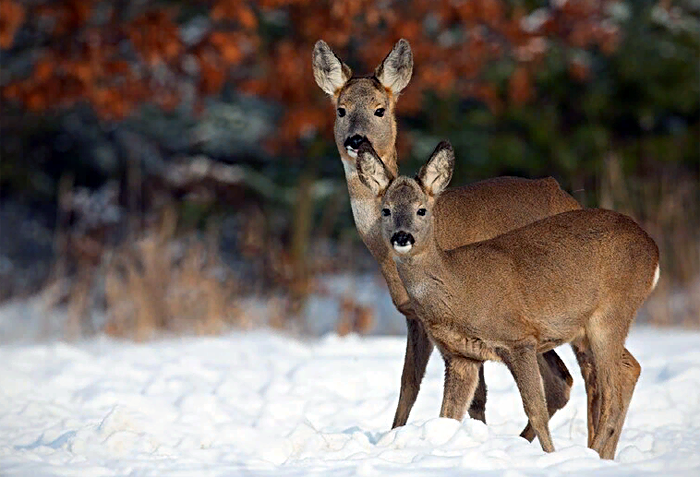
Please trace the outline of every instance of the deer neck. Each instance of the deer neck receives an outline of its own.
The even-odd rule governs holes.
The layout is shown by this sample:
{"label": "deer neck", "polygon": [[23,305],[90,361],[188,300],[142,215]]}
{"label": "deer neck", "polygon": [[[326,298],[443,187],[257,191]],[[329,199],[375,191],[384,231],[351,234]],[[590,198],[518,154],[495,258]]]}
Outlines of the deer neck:
{"label": "deer neck", "polygon": [[[341,156],[347,183],[355,225],[363,241],[378,262],[388,257],[388,251],[381,237],[380,222],[380,202],[374,194],[360,181],[356,166],[356,159],[350,157],[343,149]],[[397,177],[396,152],[395,148],[387,157],[382,159],[388,169]]]}
{"label": "deer neck", "polygon": [[424,249],[410,256],[394,255],[399,276],[412,299],[420,302],[430,295],[434,297],[444,292],[445,281],[450,275],[450,271],[447,265],[445,252],[439,247],[435,234],[431,233],[433,237],[426,245]]}

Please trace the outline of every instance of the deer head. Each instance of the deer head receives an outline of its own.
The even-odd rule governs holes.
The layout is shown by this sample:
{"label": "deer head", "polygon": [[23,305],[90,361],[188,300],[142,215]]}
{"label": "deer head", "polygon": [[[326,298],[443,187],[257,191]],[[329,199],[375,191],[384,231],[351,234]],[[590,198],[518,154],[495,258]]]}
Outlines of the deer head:
{"label": "deer head", "polygon": [[360,146],[363,141],[368,141],[388,166],[395,170],[396,156],[395,145],[397,130],[396,126],[395,107],[399,94],[407,85],[411,78],[413,66],[413,57],[409,42],[401,38],[383,61],[370,76],[357,77],[353,76],[351,69],[336,55],[324,41],[320,40],[316,43],[313,53],[313,69],[315,79],[320,88],[330,96],[336,109],[336,118],[334,132],[336,143],[342,159],[353,166]]}
{"label": "deer head", "polygon": [[433,210],[437,197],[447,186],[451,179],[454,166],[454,152],[449,142],[443,140],[436,148],[428,161],[421,169],[415,179],[404,176],[395,179],[369,144],[361,144],[357,161],[357,168],[360,179],[377,197],[381,197],[382,231],[383,238],[397,254],[409,256],[417,254],[433,241],[432,233],[434,221]]}

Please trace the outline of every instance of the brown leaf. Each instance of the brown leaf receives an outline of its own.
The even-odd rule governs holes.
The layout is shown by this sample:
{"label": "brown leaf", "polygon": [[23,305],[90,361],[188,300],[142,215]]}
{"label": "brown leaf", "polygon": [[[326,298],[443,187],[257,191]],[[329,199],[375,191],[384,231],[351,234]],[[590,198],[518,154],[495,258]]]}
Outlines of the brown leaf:
{"label": "brown leaf", "polygon": [[53,74],[56,66],[54,62],[47,58],[41,58],[34,66],[34,74],[36,82],[44,82],[48,80]]}
{"label": "brown leaf", "polygon": [[587,81],[590,77],[590,69],[588,65],[583,60],[579,59],[574,59],[569,62],[568,69],[569,73],[572,77],[578,81],[582,82]]}
{"label": "brown leaf", "polygon": [[12,45],[14,41],[14,37],[16,32],[23,23],[25,18],[25,11],[23,6],[18,2],[11,0],[0,0],[0,48],[5,49],[9,49]]}
{"label": "brown leaf", "polygon": [[256,28],[258,23],[255,15],[252,9],[245,5],[246,4],[241,4],[238,9],[237,14],[237,18],[239,22],[243,27],[251,30]]}
{"label": "brown leaf", "polygon": [[529,74],[526,68],[522,66],[519,66],[510,77],[508,90],[509,98],[513,103],[519,106],[524,104],[532,97],[532,87]]}

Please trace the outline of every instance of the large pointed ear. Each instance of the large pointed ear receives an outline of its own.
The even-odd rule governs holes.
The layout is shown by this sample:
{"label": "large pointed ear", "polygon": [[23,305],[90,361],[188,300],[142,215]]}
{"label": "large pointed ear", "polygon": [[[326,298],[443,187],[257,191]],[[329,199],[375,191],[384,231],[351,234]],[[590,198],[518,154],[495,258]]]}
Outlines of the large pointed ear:
{"label": "large pointed ear", "polygon": [[455,158],[454,151],[451,145],[448,141],[441,141],[438,145],[425,165],[420,170],[416,178],[428,195],[436,196],[446,188],[450,181],[453,173]]}
{"label": "large pointed ear", "polygon": [[413,57],[411,48],[409,42],[404,39],[400,39],[381,64],[375,69],[375,76],[385,88],[389,89],[395,95],[401,92],[408,84],[412,76],[413,64]]}
{"label": "large pointed ear", "polygon": [[326,42],[322,40],[317,40],[313,51],[312,60],[314,77],[317,84],[323,91],[332,96],[338,92],[352,76],[352,72],[350,68],[342,62],[338,56],[332,51]]}
{"label": "large pointed ear", "polygon": [[387,169],[376,152],[368,141],[363,141],[358,150],[358,155],[356,161],[356,165],[359,177],[362,183],[366,185],[376,196],[380,196],[388,187],[395,177],[391,174]]}

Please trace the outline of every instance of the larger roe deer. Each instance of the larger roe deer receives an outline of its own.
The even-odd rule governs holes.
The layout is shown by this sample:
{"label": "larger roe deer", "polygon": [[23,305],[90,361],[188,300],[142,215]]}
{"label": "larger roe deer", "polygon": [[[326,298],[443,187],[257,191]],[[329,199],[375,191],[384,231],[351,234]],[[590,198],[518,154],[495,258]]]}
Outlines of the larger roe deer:
{"label": "larger roe deer", "polygon": [[[354,219],[360,236],[377,262],[386,281],[394,304],[407,320],[407,344],[399,400],[392,427],[404,425],[415,402],[433,345],[411,305],[408,294],[401,282],[389,249],[382,239],[380,231],[380,200],[360,181],[356,166],[357,151],[362,143],[367,142],[376,150],[384,165],[393,175],[397,175],[396,130],[395,107],[399,94],[408,84],[412,75],[413,59],[409,42],[400,40],[371,76],[358,77],[336,56],[325,42],[318,40],[313,51],[313,69],[316,82],[331,98],[337,112],[334,134],[345,172]],[[562,190],[554,179],[531,180],[507,177],[474,183],[464,187],[450,189],[441,195],[435,207],[437,240],[443,250],[490,238],[548,216],[581,207],[574,199]],[[550,417],[568,402],[572,379],[566,367],[553,350],[537,357],[544,383]],[[485,421],[486,389],[481,368],[479,386],[469,411],[471,417]],[[521,435],[529,440],[535,439],[529,423]],[[460,396],[459,390],[448,389],[446,398],[452,400],[452,394]]]}
{"label": "larger roe deer", "polygon": [[357,166],[359,177],[382,201],[382,237],[396,264],[399,276],[428,334],[446,360],[445,392],[440,416],[462,417],[477,388],[478,372],[484,360],[501,361],[510,369],[520,391],[525,411],[544,451],[551,453],[554,449],[548,426],[547,404],[536,355],[569,342],[577,353],[589,355],[600,407],[589,443],[605,460],[613,458],[630,399],[639,373],[639,365],[629,366],[631,355],[623,348],[626,336],[637,311],[655,286],[659,276],[659,252],[654,240],[630,218],[616,212],[600,209],[574,210],[549,217],[491,239],[445,251],[437,237],[439,196],[450,181],[454,165],[454,154],[448,142],[442,142],[414,180],[404,176],[394,179],[368,145],[360,148]]}

